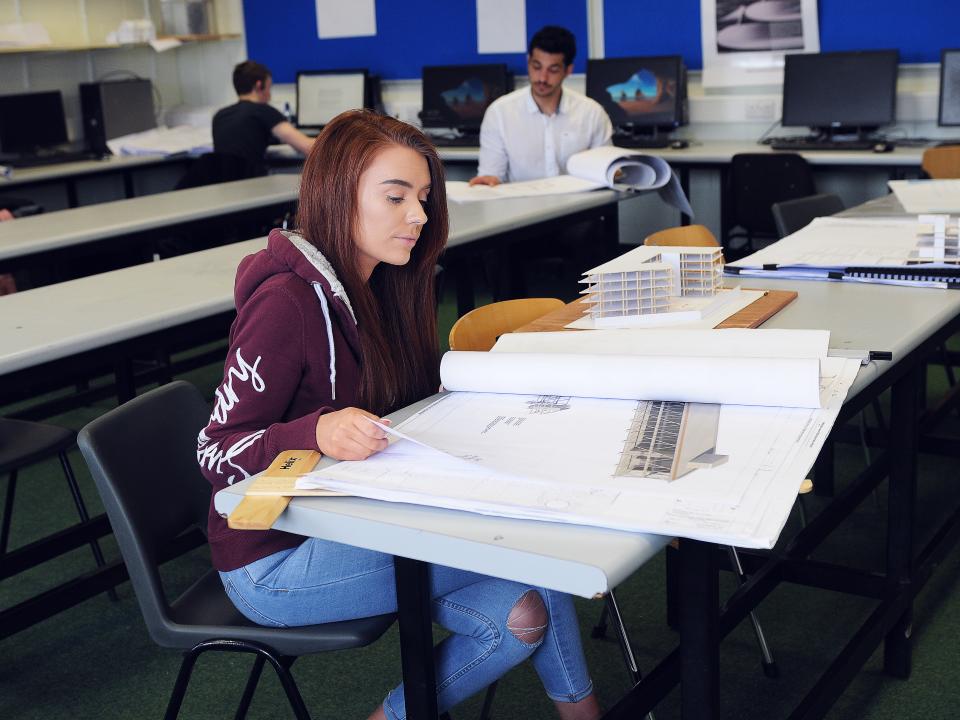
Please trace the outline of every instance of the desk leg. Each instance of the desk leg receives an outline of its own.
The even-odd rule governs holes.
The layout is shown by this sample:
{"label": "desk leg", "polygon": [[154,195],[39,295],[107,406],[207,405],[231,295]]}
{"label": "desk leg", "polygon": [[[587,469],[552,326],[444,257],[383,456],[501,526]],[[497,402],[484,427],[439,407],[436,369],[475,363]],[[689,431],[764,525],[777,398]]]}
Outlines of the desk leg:
{"label": "desk leg", "polygon": [[715,544],[685,539],[681,539],[679,548],[678,609],[680,627],[681,701],[682,717],[686,719],[713,720],[719,717],[719,569]]}
{"label": "desk leg", "polygon": [[[682,164],[679,168],[678,176],[681,187],[689,202],[690,198],[690,170],[688,166]],[[680,222],[681,226],[686,226],[690,224],[691,218],[682,212],[680,214]]]}
{"label": "desk leg", "polygon": [[[913,566],[913,530],[916,488],[916,470],[920,409],[917,392],[920,372],[926,372],[925,363],[921,362],[918,367],[911,370],[892,387],[890,441],[893,455],[889,477],[887,556],[887,580],[889,593],[901,592],[912,582]],[[902,678],[910,677],[911,665],[912,601],[886,636],[884,648],[884,669],[887,674]]]}
{"label": "desk leg", "polygon": [[[457,311],[457,318],[461,317],[475,307],[475,297],[473,279],[473,270],[471,258],[465,257],[460,253],[454,258],[450,258],[449,262],[445,263],[445,269],[449,271],[455,284]],[[472,259],[476,261],[477,257]]]}
{"label": "desk leg", "polygon": [[438,717],[433,653],[431,603],[429,591],[428,564],[424,562],[395,556],[394,560],[404,693],[408,720],[434,720]]}

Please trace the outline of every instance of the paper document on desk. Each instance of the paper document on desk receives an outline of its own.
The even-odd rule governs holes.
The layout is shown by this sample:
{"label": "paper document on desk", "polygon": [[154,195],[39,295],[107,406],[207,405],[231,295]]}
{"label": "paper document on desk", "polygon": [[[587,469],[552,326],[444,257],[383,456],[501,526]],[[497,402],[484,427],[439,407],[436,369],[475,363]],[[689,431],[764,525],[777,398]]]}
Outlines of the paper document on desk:
{"label": "paper document on desk", "polygon": [[665,202],[692,218],[693,212],[676,176],[666,161],[657,156],[630,151],[611,146],[603,146],[576,153],[567,162],[567,174],[543,179],[506,183],[491,187],[480,185],[471,186],[461,181],[447,181],[447,199],[459,203],[494,199],[532,197],[583,192],[604,188],[641,192],[655,190]]}
{"label": "paper document on desk", "polygon": [[210,127],[183,126],[162,127],[118,137],[106,142],[113,155],[144,156],[165,156],[179,154],[199,155],[213,150],[212,133]]}
{"label": "paper document on desk", "polygon": [[[636,357],[631,360],[618,355],[579,356],[579,363],[564,355],[532,359],[525,353],[448,353],[441,373],[445,388],[458,388],[398,425],[394,431],[407,437],[394,440],[387,450],[361,462],[341,462],[304,477],[302,483],[390,501],[410,502],[484,513],[668,534],[751,547],[771,547],[778,537],[801,484],[823,444],[858,369],[860,361],[822,357],[812,359],[818,408],[792,408],[659,400],[663,397],[717,397],[697,395],[711,384],[691,375],[692,366],[677,367],[677,358]],[[607,360],[628,365],[612,385],[633,386],[634,399],[593,398],[596,377],[609,378],[615,371],[599,364]],[[529,381],[536,368],[550,377],[548,390],[514,394],[503,383],[505,373]],[[731,364],[702,356],[700,371],[717,385],[726,385]],[[649,397],[636,380],[664,390]],[[753,369],[744,373],[758,379],[758,363],[748,363]],[[799,344],[821,343],[810,336]],[[648,361],[665,361],[658,370]],[[493,363],[482,370],[482,357]]]}
{"label": "paper document on desk", "polygon": [[900,202],[906,212],[914,214],[927,213],[960,213],[960,180],[954,179],[934,179],[932,180],[892,180],[887,183]]}
{"label": "paper document on desk", "polygon": [[[780,277],[799,279],[836,279],[934,287],[944,286],[951,275],[960,276],[960,270],[956,262],[956,231],[952,228],[941,261],[930,261],[933,225],[911,217],[904,218],[864,219],[824,217],[818,218],[802,229],[743,259],[727,264],[725,271],[739,276]],[[926,279],[925,270],[947,272],[941,282]],[[850,273],[855,268],[859,274]]]}

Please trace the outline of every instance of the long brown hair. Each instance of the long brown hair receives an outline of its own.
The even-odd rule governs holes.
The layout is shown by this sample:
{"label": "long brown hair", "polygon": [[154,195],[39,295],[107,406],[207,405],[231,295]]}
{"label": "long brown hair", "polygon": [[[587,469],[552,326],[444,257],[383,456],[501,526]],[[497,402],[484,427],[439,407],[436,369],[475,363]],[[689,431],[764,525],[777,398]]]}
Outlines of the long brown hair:
{"label": "long brown hair", "polygon": [[[443,166],[435,148],[420,131],[409,124],[368,111],[348,111],[334,118],[319,135],[306,160],[302,175],[298,214],[301,235],[325,255],[345,288],[357,318],[362,351],[360,397],[367,410],[382,415],[436,392],[439,383],[438,346],[434,292],[434,267],[447,242],[448,218]],[[360,177],[380,151],[394,145],[412,148],[427,160],[432,185],[425,207],[427,219],[407,264],[399,267],[380,262],[366,283],[360,273],[355,233],[359,225],[358,190]]]}

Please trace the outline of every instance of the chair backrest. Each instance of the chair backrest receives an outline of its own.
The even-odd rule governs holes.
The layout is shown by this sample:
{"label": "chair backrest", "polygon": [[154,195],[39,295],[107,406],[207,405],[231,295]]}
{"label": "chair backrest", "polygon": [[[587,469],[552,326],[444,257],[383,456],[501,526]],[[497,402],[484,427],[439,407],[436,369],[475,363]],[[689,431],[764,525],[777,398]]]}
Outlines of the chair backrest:
{"label": "chair backrest", "polygon": [[152,390],[110,411],[86,425],[78,434],[78,443],[101,496],[146,623],[154,639],[169,610],[158,569],[164,551],[177,536],[200,524],[204,530],[212,488],[200,472],[196,456],[197,434],[208,423],[210,410],[199,391],[189,383],[177,381]]}
{"label": "chair backrest", "polygon": [[799,155],[794,153],[748,153],[734,155],[731,161],[729,180],[729,194],[730,226],[740,226],[749,232],[773,236],[777,232],[771,209],[773,203],[815,194],[812,172],[807,162]]}
{"label": "chair backrest", "polygon": [[835,194],[818,194],[806,197],[774,203],[772,209],[779,237],[784,237],[801,229],[818,217],[823,217],[832,215],[842,211],[844,207],[842,200]]}
{"label": "chair backrest", "polygon": [[486,351],[491,349],[500,335],[510,332],[552,311],[564,306],[564,301],[554,298],[530,298],[496,302],[474,309],[458,319],[451,329],[449,336],[450,350],[477,351]]}
{"label": "chair backrest", "polygon": [[175,189],[185,189],[255,177],[264,174],[261,170],[251,165],[249,161],[239,156],[223,153],[206,153],[195,159],[185,174],[176,184]]}
{"label": "chair backrest", "polygon": [[669,228],[653,233],[645,238],[644,245],[651,246],[675,246],[698,247],[718,247],[720,243],[709,229],[702,225],[689,225]]}
{"label": "chair backrest", "polygon": [[953,179],[960,178],[960,145],[949,145],[931,148],[924,151],[922,158],[922,167],[929,177],[935,179]]}

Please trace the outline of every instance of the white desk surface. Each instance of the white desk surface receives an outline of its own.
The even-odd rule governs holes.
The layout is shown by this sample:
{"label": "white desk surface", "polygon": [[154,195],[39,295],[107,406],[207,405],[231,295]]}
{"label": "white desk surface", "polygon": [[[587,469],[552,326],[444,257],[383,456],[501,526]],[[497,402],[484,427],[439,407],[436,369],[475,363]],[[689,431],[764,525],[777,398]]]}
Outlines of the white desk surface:
{"label": "white desk surface", "polygon": [[278,174],[91,205],[18,219],[14,222],[0,224],[0,260],[22,256],[196,220],[296,200],[299,189],[299,175]]}
{"label": "white desk surface", "polygon": [[70,179],[77,176],[137,169],[142,167],[185,160],[182,156],[167,157],[155,156],[111,156],[101,160],[91,160],[58,164],[29,168],[15,168],[11,178],[0,178],[0,193],[21,184]]}
{"label": "white desk surface", "polygon": [[[356,546],[545,587],[592,599],[615,587],[662,549],[670,541],[668,537],[564,524],[505,518],[399,503],[392,503],[349,497],[332,498],[295,498],[275,524],[275,528],[307,536],[319,537]],[[248,479],[217,494],[214,504],[219,512],[228,513],[241,501]],[[389,416],[399,421],[434,398],[430,398]]]}
{"label": "white desk surface", "polygon": [[[235,271],[241,258],[265,246],[265,237],[8,295],[0,297],[0,375],[174,326],[232,309]],[[456,245],[614,201],[620,196],[611,190],[582,195],[476,203],[462,206],[451,204],[449,245]],[[299,177],[279,175],[256,179],[277,183],[296,183]],[[2,225],[23,225],[29,218]],[[105,206],[78,209],[95,211]],[[227,184],[210,188],[227,188]]]}
{"label": "white desk surface", "polygon": [[243,257],[265,247],[267,238],[259,238],[212,249],[121,269],[0,297],[0,374],[11,372],[231,310],[234,306],[233,291],[237,265]]}
{"label": "white desk surface", "polygon": [[[659,156],[674,165],[695,164],[723,165],[729,163],[733,155],[744,153],[779,153],[768,146],[746,141],[699,141],[691,140],[688,148],[676,150],[672,149],[624,149],[625,152],[640,152]],[[875,153],[871,151],[808,151],[799,153],[811,164],[817,166],[840,166],[919,167],[924,149],[913,147],[898,147],[888,153]],[[478,161],[480,148],[460,148],[438,148],[440,156],[445,161]]]}

